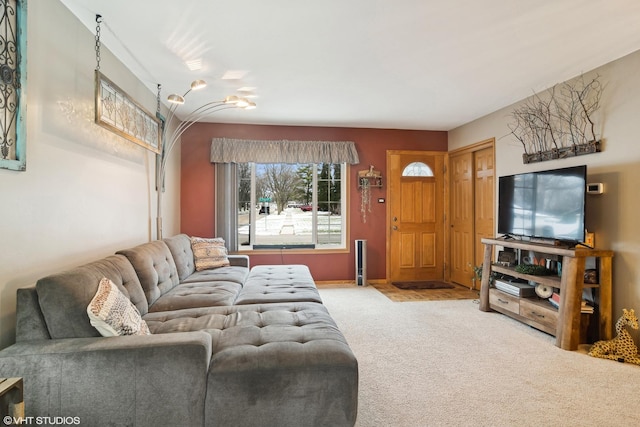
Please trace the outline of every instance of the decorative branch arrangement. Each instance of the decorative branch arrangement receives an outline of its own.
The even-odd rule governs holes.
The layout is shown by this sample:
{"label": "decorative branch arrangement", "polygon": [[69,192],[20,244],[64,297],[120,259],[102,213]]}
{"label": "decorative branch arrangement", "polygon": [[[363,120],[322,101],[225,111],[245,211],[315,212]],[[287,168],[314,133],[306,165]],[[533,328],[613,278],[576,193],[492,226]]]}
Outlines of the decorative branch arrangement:
{"label": "decorative branch arrangement", "polygon": [[600,103],[603,87],[598,76],[587,82],[583,76],[572,81],[557,85],[548,90],[546,95],[535,94],[520,107],[511,113],[512,122],[508,125],[510,132],[524,147],[523,163],[531,163],[592,153],[600,151],[600,140],[597,139],[594,119],[595,113],[600,107]]}

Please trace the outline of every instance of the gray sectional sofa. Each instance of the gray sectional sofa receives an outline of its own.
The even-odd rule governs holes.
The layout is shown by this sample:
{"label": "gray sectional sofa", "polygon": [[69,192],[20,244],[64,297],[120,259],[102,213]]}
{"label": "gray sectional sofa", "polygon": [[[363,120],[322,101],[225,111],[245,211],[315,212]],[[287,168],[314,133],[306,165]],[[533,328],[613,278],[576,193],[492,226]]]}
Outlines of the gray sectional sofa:
{"label": "gray sectional sofa", "polygon": [[[307,267],[300,265],[258,266],[250,269],[248,256],[229,255],[230,266],[196,272],[189,237],[183,234],[120,251],[100,260],[38,280],[35,287],[18,289],[16,343],[0,352],[0,377],[24,377],[25,415],[36,417],[73,417],[88,426],[354,426],[357,414],[358,374],[357,360],[325,307]],[[103,276],[109,278],[138,310],[152,335],[102,337],[88,320],[87,309]]]}

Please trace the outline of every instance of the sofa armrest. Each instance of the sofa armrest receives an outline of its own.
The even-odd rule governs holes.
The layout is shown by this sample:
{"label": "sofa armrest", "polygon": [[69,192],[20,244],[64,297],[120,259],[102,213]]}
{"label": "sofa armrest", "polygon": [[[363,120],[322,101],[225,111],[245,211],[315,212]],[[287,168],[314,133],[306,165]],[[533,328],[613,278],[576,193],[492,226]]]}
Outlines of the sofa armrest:
{"label": "sofa armrest", "polygon": [[249,256],[245,255],[235,254],[229,254],[228,257],[231,266],[239,266],[243,267],[250,268],[250,263]]}
{"label": "sofa armrest", "polygon": [[78,417],[81,425],[125,425],[146,426],[169,425],[202,426],[204,422],[204,400],[212,348],[211,336],[202,331],[145,336],[100,338],[80,338],[22,341],[0,351],[0,377],[22,377],[24,381],[24,400],[29,416],[49,416]]}

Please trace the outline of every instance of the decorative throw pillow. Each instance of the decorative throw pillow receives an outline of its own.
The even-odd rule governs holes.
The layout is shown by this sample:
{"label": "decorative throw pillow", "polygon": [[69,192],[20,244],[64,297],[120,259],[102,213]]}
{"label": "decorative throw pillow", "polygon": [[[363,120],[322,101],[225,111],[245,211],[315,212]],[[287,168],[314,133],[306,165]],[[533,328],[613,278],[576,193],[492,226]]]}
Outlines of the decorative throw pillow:
{"label": "decorative throw pillow", "polygon": [[127,335],[147,335],[151,334],[146,323],[141,317],[140,313],[133,303],[124,295],[112,281],[107,278],[103,278],[99,283],[97,292],[87,307],[87,312],[91,323],[104,337]]}
{"label": "decorative throw pillow", "polygon": [[220,238],[209,238],[191,237],[191,244],[194,257],[194,261],[196,270],[199,271],[226,266],[230,265],[224,239]]}

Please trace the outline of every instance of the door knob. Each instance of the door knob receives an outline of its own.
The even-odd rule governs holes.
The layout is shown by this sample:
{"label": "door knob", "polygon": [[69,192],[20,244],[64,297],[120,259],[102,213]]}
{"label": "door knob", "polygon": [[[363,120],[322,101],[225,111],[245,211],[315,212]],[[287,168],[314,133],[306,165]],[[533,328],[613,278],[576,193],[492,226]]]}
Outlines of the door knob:
{"label": "door knob", "polygon": [[394,230],[398,230],[398,227],[394,225],[392,228]]}

